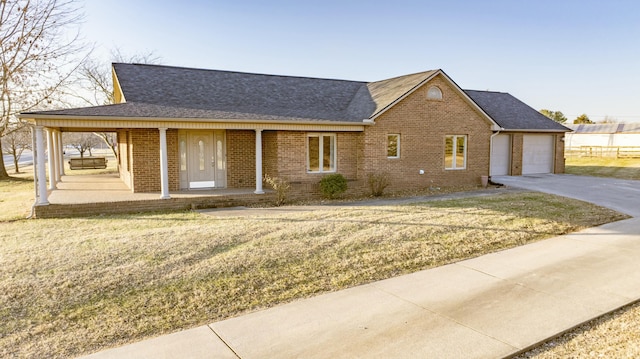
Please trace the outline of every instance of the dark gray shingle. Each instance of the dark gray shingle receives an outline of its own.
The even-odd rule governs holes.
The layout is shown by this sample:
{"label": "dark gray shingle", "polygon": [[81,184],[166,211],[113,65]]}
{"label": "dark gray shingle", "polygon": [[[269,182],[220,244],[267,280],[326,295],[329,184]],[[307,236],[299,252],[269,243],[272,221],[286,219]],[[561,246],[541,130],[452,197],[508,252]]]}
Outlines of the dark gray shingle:
{"label": "dark gray shingle", "polygon": [[259,117],[327,120],[360,122],[370,116],[375,106],[367,92],[365,82],[269,75],[151,65],[117,63],[113,65],[125,98],[129,102],[159,105],[178,108],[185,112],[183,117],[197,117],[204,112],[215,111],[240,114],[254,118]]}
{"label": "dark gray shingle", "polygon": [[571,131],[559,123],[548,118],[518,99],[507,93],[486,91],[464,90],[467,95],[493,119],[497,123],[506,130],[555,131]]}

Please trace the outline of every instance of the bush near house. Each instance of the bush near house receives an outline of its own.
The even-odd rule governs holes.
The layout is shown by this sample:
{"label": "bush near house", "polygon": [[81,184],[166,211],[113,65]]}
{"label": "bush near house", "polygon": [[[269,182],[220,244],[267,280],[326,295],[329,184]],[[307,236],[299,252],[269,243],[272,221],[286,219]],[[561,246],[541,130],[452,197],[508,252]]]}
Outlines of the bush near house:
{"label": "bush near house", "polygon": [[372,173],[368,175],[368,182],[370,190],[371,196],[378,197],[382,196],[385,189],[390,183],[389,177],[388,173],[384,172],[378,174]]}
{"label": "bush near house", "polygon": [[322,195],[326,198],[331,199],[335,198],[347,190],[348,187],[346,178],[341,174],[331,174],[323,177],[320,182],[320,187]]}
{"label": "bush near house", "polygon": [[269,175],[265,175],[264,180],[276,193],[276,199],[275,206],[282,206],[286,202],[288,195],[289,191],[291,187],[290,183],[285,179],[277,177],[270,177]]}

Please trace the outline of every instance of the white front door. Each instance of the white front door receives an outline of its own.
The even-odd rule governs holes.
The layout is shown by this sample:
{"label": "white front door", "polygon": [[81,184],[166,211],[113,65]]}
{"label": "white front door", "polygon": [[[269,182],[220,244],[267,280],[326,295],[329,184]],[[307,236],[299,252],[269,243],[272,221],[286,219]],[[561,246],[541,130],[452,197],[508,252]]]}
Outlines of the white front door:
{"label": "white front door", "polygon": [[220,130],[215,131],[192,131],[187,133],[187,154],[188,188],[192,189],[203,188],[224,188],[226,185],[226,153],[225,132]]}

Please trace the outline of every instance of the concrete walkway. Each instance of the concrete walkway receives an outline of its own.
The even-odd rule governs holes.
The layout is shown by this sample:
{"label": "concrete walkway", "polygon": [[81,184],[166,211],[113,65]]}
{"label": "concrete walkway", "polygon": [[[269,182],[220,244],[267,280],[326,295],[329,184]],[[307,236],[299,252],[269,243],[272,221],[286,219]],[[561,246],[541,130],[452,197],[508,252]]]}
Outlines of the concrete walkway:
{"label": "concrete walkway", "polygon": [[[291,303],[91,355],[86,358],[431,358],[497,358],[510,356],[586,321],[640,299],[640,273],[637,259],[640,255],[640,218],[634,218],[444,266]],[[571,176],[541,176],[537,178],[513,177],[494,179],[510,185],[528,188],[534,185],[545,191],[596,202],[605,202],[614,208],[638,216],[640,199],[640,182],[628,181],[621,185],[617,180],[586,178]]]}

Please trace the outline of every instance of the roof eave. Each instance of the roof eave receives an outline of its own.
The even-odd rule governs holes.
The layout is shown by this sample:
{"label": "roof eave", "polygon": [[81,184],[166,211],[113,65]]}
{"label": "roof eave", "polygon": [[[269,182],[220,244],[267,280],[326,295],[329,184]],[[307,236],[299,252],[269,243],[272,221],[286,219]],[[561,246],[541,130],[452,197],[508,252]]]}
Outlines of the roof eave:
{"label": "roof eave", "polygon": [[567,129],[564,130],[560,129],[514,129],[504,128],[500,131],[507,132],[539,132],[548,133],[571,132],[571,130]]}
{"label": "roof eave", "polygon": [[26,113],[24,114],[19,114],[18,117],[27,121],[40,119],[45,120],[81,120],[104,121],[137,121],[160,122],[188,122],[211,123],[245,123],[268,124],[289,124],[312,125],[330,125],[343,126],[366,125],[374,124],[366,119],[359,121],[341,121],[304,119],[300,120],[295,119],[281,120],[253,119],[232,119],[196,118],[176,118],[154,117],[130,117],[108,116],[88,116],[66,115],[53,115]]}

